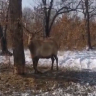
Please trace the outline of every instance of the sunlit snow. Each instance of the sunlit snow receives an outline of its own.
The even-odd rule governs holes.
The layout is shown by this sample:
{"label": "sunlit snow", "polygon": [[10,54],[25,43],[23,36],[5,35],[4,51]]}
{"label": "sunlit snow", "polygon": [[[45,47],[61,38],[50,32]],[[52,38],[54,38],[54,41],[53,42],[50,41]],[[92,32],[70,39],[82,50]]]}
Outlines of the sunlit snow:
{"label": "sunlit snow", "polygon": [[[85,50],[81,51],[59,51],[58,53],[59,67],[59,68],[63,68],[61,69],[66,68],[70,68],[82,70],[83,69],[88,69],[94,71],[96,71],[96,51],[88,51]],[[38,66],[51,66],[51,59],[40,59],[38,63],[39,63]],[[11,62],[12,65],[13,63],[13,57],[0,56],[0,63],[6,63]],[[26,64],[32,64],[32,62],[29,50],[25,50],[25,56]],[[55,67],[56,65],[56,61],[54,65]]]}

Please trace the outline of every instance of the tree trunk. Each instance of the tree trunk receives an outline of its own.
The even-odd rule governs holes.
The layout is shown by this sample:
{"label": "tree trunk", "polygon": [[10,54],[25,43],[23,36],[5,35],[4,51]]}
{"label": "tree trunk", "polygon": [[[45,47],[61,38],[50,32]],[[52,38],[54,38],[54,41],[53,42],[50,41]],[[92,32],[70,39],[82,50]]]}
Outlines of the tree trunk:
{"label": "tree trunk", "polygon": [[[46,0],[42,0],[44,7],[44,28],[45,26],[44,31],[44,35],[46,38],[50,36],[49,27],[50,18],[51,12],[51,7],[47,8],[46,6],[48,5],[46,3],[48,2]],[[52,0],[52,4],[50,6],[53,4],[53,0]]]}
{"label": "tree trunk", "polygon": [[22,8],[21,3],[22,5],[22,0],[10,0],[9,5],[10,3],[10,17],[11,21],[9,22],[11,23],[10,26],[11,24],[10,28],[12,33],[10,34],[12,34],[13,48],[14,63],[14,73],[17,74],[24,74],[25,64],[24,48],[23,43],[23,36],[22,21]]}
{"label": "tree trunk", "polygon": [[85,0],[86,13],[86,28],[87,38],[88,50],[91,49],[92,49],[91,41],[90,30],[90,22],[89,18],[90,20],[89,15],[89,10],[88,6],[89,8],[88,0]]}

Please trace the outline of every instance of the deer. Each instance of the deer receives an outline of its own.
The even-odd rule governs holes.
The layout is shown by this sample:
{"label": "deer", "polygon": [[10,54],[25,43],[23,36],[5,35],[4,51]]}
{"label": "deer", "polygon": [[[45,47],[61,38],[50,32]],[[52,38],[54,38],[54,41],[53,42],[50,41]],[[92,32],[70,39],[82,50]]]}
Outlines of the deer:
{"label": "deer", "polygon": [[26,30],[27,34],[25,33],[28,37],[28,49],[29,49],[33,64],[33,68],[36,74],[38,73],[42,73],[40,71],[39,72],[37,68],[38,62],[40,58],[47,59],[51,58],[52,63],[51,68],[52,71],[53,69],[54,60],[56,60],[56,66],[57,64],[56,68],[58,72],[58,59],[57,55],[59,48],[59,47],[57,43],[54,39],[50,37],[50,38],[43,39],[37,38],[39,39],[35,38],[36,34],[40,32],[42,29],[42,27],[38,32],[37,30],[33,32],[30,32],[26,27],[26,22],[24,26],[23,24],[23,28]]}
{"label": "deer", "polygon": [[53,70],[54,59],[55,61],[56,59],[56,65],[57,65],[56,69],[58,70],[58,59],[57,55],[58,51],[58,45],[55,40],[51,39],[53,38],[43,39],[35,39],[34,36],[35,38],[34,34],[29,34],[28,41],[28,48],[30,51],[31,56],[33,63],[33,68],[35,71],[35,73],[41,73],[40,70],[39,72],[37,68],[38,62],[40,58],[47,59],[51,58],[52,63],[51,70]]}

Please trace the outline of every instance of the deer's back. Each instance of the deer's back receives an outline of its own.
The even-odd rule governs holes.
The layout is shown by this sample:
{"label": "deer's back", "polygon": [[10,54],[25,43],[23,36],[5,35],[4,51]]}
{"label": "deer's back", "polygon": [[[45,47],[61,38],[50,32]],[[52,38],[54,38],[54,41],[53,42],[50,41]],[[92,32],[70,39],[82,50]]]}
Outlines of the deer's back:
{"label": "deer's back", "polygon": [[41,40],[34,40],[32,41],[31,41],[29,45],[29,49],[31,52],[31,54],[35,55],[33,56],[43,57],[41,58],[46,57],[50,57],[52,55],[57,55],[58,47],[58,46],[56,42],[52,40],[47,40],[43,41]]}

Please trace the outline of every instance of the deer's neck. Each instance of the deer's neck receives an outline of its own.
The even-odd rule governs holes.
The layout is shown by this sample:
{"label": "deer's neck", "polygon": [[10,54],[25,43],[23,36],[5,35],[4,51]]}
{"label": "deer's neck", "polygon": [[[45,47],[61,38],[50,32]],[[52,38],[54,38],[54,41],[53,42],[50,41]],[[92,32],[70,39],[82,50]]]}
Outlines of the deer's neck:
{"label": "deer's neck", "polygon": [[28,46],[30,44],[32,40],[32,36],[29,36],[28,39]]}

